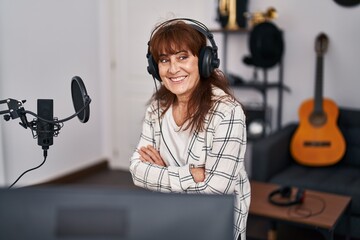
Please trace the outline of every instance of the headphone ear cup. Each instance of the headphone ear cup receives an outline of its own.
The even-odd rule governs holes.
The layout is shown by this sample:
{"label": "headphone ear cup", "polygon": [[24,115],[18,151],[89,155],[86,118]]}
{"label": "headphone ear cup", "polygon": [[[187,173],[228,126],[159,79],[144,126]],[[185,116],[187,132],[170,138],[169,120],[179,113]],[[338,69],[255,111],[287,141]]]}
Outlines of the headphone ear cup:
{"label": "headphone ear cup", "polygon": [[298,189],[297,194],[296,192],[295,202],[302,203],[303,203],[305,196],[305,191],[302,189]]}
{"label": "headphone ear cup", "polygon": [[[292,192],[292,188],[290,186],[286,186],[281,188],[280,188],[273,191],[268,195],[268,201],[273,204],[279,206],[290,206],[303,203],[305,196],[305,191],[302,189],[298,189],[295,195],[295,199],[291,199]],[[288,201],[278,200],[276,198],[272,198],[277,195],[279,195],[284,199],[288,199]]]}
{"label": "headphone ear cup", "polygon": [[159,75],[158,65],[156,63],[153,57],[150,53],[147,53],[146,58],[147,56],[148,64],[147,71],[156,79],[160,81],[161,81],[161,79]]}
{"label": "headphone ear cup", "polygon": [[199,71],[201,76],[205,78],[208,78],[214,70],[213,61],[214,61],[214,57],[212,48],[209,46],[205,46],[207,47],[203,47],[200,51],[199,58]]}
{"label": "headphone ear cup", "polygon": [[286,186],[280,189],[280,193],[282,198],[290,198],[292,193],[292,188],[288,186]]}

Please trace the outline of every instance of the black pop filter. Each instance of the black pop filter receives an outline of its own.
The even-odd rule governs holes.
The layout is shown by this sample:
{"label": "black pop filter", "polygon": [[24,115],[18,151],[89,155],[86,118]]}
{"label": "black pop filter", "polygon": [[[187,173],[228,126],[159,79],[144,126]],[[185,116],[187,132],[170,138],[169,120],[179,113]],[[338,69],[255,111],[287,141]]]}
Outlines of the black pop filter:
{"label": "black pop filter", "polygon": [[88,95],[84,84],[81,78],[77,76],[72,77],[71,87],[71,91],[73,103],[75,110],[80,121],[80,122],[85,123],[89,120],[90,113],[89,102],[90,104],[90,99]]}

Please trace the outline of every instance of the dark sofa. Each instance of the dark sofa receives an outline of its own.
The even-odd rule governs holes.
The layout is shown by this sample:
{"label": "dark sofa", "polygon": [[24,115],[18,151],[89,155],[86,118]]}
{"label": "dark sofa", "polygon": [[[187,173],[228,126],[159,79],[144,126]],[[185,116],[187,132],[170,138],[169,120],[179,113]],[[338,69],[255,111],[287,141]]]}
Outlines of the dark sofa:
{"label": "dark sofa", "polygon": [[[340,108],[340,112],[338,122],[339,127],[344,136],[346,143],[346,151],[342,160],[335,165],[324,167],[308,167],[297,164],[291,156],[289,148],[291,138],[297,127],[297,123],[290,124],[264,138],[253,143],[252,150],[252,167],[251,178],[254,180],[279,184],[283,186],[288,185],[303,188],[351,196],[352,200],[350,209],[351,215],[351,236],[360,238],[360,110],[345,108]],[[346,230],[345,225],[347,221],[343,218],[335,232],[340,234],[344,234]]]}

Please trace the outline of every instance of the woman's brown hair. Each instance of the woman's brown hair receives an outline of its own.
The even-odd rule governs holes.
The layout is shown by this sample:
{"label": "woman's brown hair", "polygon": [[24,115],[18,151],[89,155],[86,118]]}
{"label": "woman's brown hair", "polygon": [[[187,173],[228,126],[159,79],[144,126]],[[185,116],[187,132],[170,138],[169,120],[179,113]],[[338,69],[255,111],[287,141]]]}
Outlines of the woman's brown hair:
{"label": "woman's brown hair", "polygon": [[[149,49],[156,63],[159,62],[160,53],[175,54],[180,49],[184,49],[188,50],[195,56],[199,57],[200,50],[206,46],[206,36],[188,24],[182,21],[172,21],[164,25],[161,25],[155,32],[150,40]],[[219,69],[215,69],[208,78],[201,77],[198,85],[192,93],[191,97],[188,104],[188,110],[186,120],[186,125],[181,127],[185,130],[191,127],[191,130],[202,131],[204,130],[205,122],[205,118],[214,103],[212,88],[215,86],[221,89],[226,93],[232,96],[228,82],[225,76]],[[176,95],[171,92],[162,85],[161,85],[160,89],[154,93],[149,102],[156,100],[159,101],[160,107],[164,109],[163,114],[168,110],[172,103],[176,103]]]}

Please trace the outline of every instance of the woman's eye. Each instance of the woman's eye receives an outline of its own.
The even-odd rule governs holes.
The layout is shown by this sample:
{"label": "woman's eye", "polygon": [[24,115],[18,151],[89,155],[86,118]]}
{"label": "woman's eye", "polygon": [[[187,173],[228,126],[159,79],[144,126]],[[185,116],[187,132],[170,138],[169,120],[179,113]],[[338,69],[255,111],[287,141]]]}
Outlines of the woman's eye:
{"label": "woman's eye", "polygon": [[185,55],[178,57],[182,60],[187,59],[189,57]]}
{"label": "woman's eye", "polygon": [[166,59],[160,59],[159,62],[161,63],[165,63],[169,61]]}

